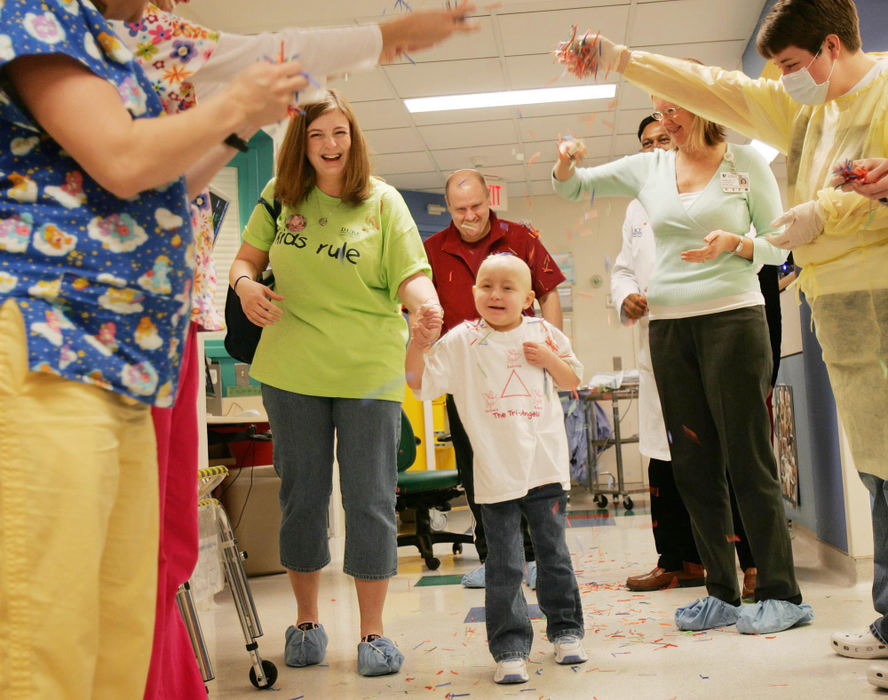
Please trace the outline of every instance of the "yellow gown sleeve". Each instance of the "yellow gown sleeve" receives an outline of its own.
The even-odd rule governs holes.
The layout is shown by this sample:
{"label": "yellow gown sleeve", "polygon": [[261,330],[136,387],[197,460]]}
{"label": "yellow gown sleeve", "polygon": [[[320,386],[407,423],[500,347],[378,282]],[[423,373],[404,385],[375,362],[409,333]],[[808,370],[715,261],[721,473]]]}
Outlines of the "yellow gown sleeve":
{"label": "yellow gown sleeve", "polygon": [[675,103],[696,114],[753,138],[769,143],[784,154],[789,152],[792,126],[802,107],[790,98],[779,81],[762,79],[752,79],[740,71],[729,71],[716,67],[702,66],[685,60],[672,58],[633,49],[623,75],[627,80],[650,93]]}

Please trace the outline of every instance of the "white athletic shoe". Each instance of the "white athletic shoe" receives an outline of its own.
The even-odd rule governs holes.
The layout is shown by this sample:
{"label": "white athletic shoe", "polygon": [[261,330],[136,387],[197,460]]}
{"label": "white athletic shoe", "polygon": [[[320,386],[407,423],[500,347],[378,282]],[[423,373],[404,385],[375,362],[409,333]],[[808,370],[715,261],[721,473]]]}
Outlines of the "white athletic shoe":
{"label": "white athletic shoe", "polygon": [[527,682],[529,679],[526,666],[526,659],[505,659],[498,662],[494,678],[494,682],[498,684],[514,684]]}
{"label": "white athletic shoe", "polygon": [[831,638],[831,644],[835,652],[846,657],[865,659],[873,659],[888,658],[888,646],[877,639],[868,627],[861,633],[832,633]]}
{"label": "white athletic shoe", "polygon": [[564,665],[570,665],[583,663],[587,661],[588,657],[580,639],[572,635],[564,635],[554,640],[555,659],[556,663]]}

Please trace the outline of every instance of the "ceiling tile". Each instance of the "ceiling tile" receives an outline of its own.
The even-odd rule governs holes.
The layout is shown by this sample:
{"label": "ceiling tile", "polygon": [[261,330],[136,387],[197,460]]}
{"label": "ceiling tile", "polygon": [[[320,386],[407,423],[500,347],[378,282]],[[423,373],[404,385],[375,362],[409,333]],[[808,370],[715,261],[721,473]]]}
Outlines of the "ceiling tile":
{"label": "ceiling tile", "polygon": [[421,152],[390,154],[379,154],[371,156],[374,172],[380,173],[384,178],[392,174],[405,173],[414,173],[428,171],[434,171],[434,165],[426,152]]}
{"label": "ceiling tile", "polygon": [[614,41],[623,42],[628,20],[628,5],[593,8],[581,8],[557,11],[530,12],[504,15],[499,19],[505,55],[510,56],[528,54],[544,54],[554,50],[558,42],[570,38],[570,25],[577,25],[579,32],[584,32],[591,27],[595,31],[600,31]]}
{"label": "ceiling tile", "polygon": [[493,145],[514,143],[517,137],[512,121],[493,121],[477,123],[423,126],[419,130],[428,147],[432,150],[460,147]]}
{"label": "ceiling tile", "polygon": [[405,98],[502,90],[506,89],[503,71],[499,59],[479,59],[468,61],[451,61],[432,63],[406,64],[390,65],[383,68],[394,86],[398,97]]}
{"label": "ceiling tile", "polygon": [[387,100],[383,101],[373,101],[354,103],[352,107],[362,129],[367,130],[406,127],[411,125],[409,114],[400,100]]}
{"label": "ceiling tile", "polygon": [[509,165],[519,162],[516,156],[516,148],[515,144],[492,146],[480,146],[468,148],[456,148],[435,150],[431,154],[441,170],[448,173],[461,168],[490,167]]}
{"label": "ceiling tile", "polygon": [[424,143],[414,128],[403,128],[379,129],[370,131],[364,130],[364,134],[372,153],[397,153],[424,150]]}
{"label": "ceiling tile", "polygon": [[378,67],[372,70],[350,75],[346,78],[337,78],[329,81],[328,85],[341,91],[351,103],[360,101],[389,99],[395,97],[393,89],[383,72],[382,68]]}
{"label": "ceiling tile", "polygon": [[749,0],[719,3],[715,9],[712,0],[675,0],[667,3],[652,3],[638,8],[633,17],[630,32],[630,46],[661,44],[664,36],[669,37],[670,43],[699,42],[702,36],[708,42],[727,40],[742,40],[745,44],[754,30],[763,5],[762,0]]}

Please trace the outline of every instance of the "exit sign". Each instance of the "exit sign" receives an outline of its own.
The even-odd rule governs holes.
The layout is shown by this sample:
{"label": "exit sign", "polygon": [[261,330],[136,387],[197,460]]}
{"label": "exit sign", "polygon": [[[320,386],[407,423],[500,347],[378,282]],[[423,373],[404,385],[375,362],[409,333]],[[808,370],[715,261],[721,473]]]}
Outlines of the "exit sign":
{"label": "exit sign", "polygon": [[495,211],[507,210],[508,206],[508,202],[507,187],[506,183],[488,183],[489,201],[490,208]]}

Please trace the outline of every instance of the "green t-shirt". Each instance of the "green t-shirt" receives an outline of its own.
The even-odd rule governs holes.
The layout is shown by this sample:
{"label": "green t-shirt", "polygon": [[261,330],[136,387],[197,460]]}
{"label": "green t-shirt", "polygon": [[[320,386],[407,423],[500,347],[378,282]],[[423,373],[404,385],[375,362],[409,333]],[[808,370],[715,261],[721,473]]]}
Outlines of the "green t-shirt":
{"label": "green t-shirt", "polygon": [[[402,402],[404,391],[404,366],[407,328],[396,291],[404,280],[420,271],[432,275],[418,230],[403,199],[393,187],[373,178],[370,197],[357,207],[325,194],[316,187],[295,207],[283,206],[276,222],[261,201],[255,208],[244,232],[244,241],[268,253],[275,280],[275,291],[284,297],[282,319],[264,328],[251,369],[254,379],[280,389],[313,396],[381,399]],[[274,178],[264,188],[261,199],[273,204]]]}

